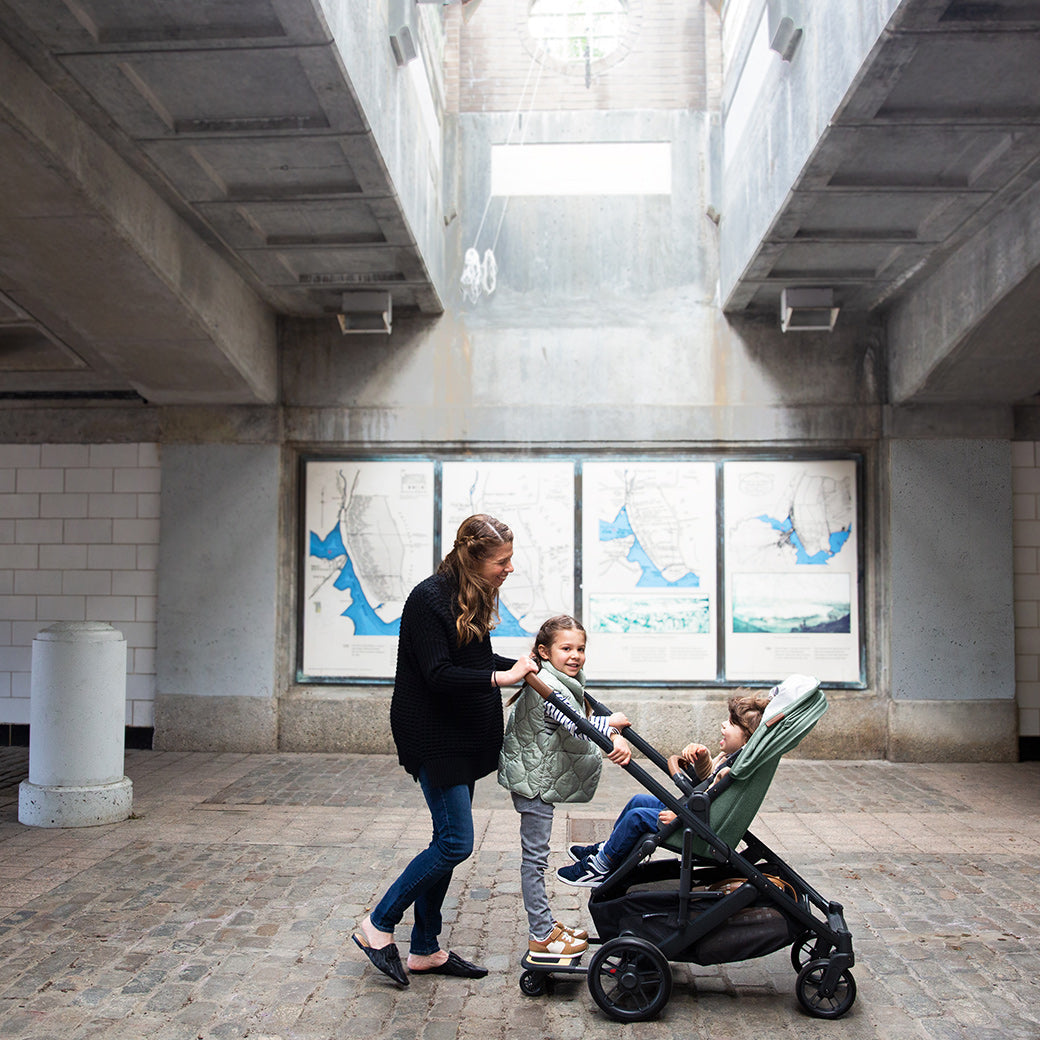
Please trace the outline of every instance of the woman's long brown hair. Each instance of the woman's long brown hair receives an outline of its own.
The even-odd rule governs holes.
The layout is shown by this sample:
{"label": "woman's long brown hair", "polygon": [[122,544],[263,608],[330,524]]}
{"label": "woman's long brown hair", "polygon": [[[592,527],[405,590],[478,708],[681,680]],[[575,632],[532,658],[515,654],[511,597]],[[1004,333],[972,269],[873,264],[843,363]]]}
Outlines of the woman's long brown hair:
{"label": "woman's long brown hair", "polygon": [[480,576],[481,565],[490,556],[513,542],[513,533],[507,525],[486,514],[476,514],[465,519],[460,526],[452,549],[446,556],[438,569],[438,573],[451,576],[457,582],[459,611],[456,626],[460,646],[484,638],[498,623],[498,588],[491,585]]}

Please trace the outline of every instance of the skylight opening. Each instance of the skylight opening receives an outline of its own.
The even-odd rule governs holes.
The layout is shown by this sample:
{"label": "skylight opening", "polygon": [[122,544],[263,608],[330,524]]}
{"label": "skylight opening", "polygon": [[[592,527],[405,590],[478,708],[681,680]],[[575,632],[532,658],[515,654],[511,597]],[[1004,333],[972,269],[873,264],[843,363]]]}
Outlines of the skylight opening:
{"label": "skylight opening", "polygon": [[618,142],[607,143],[526,144],[521,146],[500,145],[492,147],[491,192],[493,196],[666,195],[671,194],[671,145],[667,142]]}

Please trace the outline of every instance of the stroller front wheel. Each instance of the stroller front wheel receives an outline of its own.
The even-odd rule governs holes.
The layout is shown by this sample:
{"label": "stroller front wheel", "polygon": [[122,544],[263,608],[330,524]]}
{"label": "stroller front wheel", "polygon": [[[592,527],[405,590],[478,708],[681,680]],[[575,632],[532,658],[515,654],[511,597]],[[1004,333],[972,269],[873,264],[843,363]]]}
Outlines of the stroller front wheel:
{"label": "stroller front wheel", "polygon": [[672,977],[668,961],[655,945],[634,935],[611,939],[602,945],[590,962],[588,974],[588,986],[595,1002],[609,1017],[622,1022],[644,1021],[656,1017],[667,1003],[671,995]]}
{"label": "stroller front wheel", "polygon": [[837,979],[832,993],[826,994],[821,991],[829,965],[828,959],[816,959],[805,964],[799,973],[796,985],[796,996],[804,1010],[815,1017],[829,1019],[836,1019],[847,1013],[854,1003],[856,996],[856,983],[849,969],[842,969]]}

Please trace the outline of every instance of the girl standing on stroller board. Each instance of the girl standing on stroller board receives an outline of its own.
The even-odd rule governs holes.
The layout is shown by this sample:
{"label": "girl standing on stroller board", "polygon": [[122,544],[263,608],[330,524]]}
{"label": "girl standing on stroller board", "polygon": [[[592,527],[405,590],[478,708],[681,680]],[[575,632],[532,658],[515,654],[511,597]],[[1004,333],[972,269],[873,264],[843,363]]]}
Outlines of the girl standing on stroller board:
{"label": "girl standing on stroller board", "polygon": [[[650,793],[632,796],[616,820],[610,836],[603,842],[585,846],[571,845],[568,851],[575,862],[556,871],[557,877],[566,884],[579,887],[597,887],[645,835],[656,831],[659,824],[666,825],[675,820],[675,814]],[[720,750],[714,757],[704,744],[688,744],[679,755],[669,756],[667,769],[671,775],[686,767],[692,769],[698,781],[713,779],[724,769],[732,766],[741,750],[759,725],[770,697],[745,691],[730,698],[727,717],[721,727]]]}
{"label": "girl standing on stroller board", "polygon": [[[506,725],[498,776],[499,784],[511,791],[513,803],[520,817],[522,891],[529,924],[529,958],[550,961],[581,954],[588,948],[587,930],[564,926],[554,919],[547,898],[544,876],[548,861],[555,802],[588,802],[595,793],[602,767],[600,748],[577,732],[577,726],[552,704],[526,685],[506,705],[515,705]],[[585,697],[586,632],[580,623],[571,616],[561,615],[548,619],[538,632],[532,655],[540,666],[539,677],[566,700],[574,710],[583,711],[597,730],[611,738],[614,748],[607,757],[620,766],[631,760],[631,748],[619,732],[631,723],[623,713],[594,717]]]}

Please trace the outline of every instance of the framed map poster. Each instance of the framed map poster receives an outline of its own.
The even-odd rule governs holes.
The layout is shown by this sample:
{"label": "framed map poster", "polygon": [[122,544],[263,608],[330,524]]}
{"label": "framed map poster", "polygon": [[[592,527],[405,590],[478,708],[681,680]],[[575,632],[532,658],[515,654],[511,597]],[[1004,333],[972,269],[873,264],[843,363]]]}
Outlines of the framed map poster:
{"label": "framed map poster", "polygon": [[450,552],[459,523],[473,513],[486,512],[506,522],[514,532],[513,572],[500,589],[500,622],[492,633],[492,647],[506,658],[529,652],[542,621],[556,614],[573,614],[589,633],[589,682],[594,685],[681,686],[776,682],[793,673],[811,674],[830,684],[864,684],[858,455],[794,459],[489,458],[303,459],[297,679],[318,682],[388,682],[394,675],[401,613],[407,595]]}
{"label": "framed map poster", "polygon": [[589,637],[590,677],[598,681],[713,681],[717,676],[716,594],[716,465],[711,462],[683,461],[672,462],[620,460],[584,463],[582,470],[582,550],[583,618]]}
{"label": "framed map poster", "polygon": [[858,683],[861,679],[857,474],[855,459],[789,461],[728,461],[723,464],[725,631],[726,678],[732,681],[771,681],[795,672],[813,675],[824,681]]}
{"label": "framed map poster", "polygon": [[311,677],[392,678],[395,672],[397,640],[404,601],[411,589],[434,570],[435,467],[431,460],[374,461],[309,461],[304,465],[304,527],[305,539],[301,605],[302,672]]}
{"label": "framed map poster", "polygon": [[442,462],[441,477],[441,525],[444,556],[450,549],[461,521],[476,513],[487,513],[507,524],[514,533],[513,571],[500,589],[500,624],[491,632],[494,651],[508,657],[530,652],[540,626],[550,616],[575,613],[575,469],[573,461],[466,461]]}

